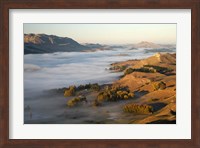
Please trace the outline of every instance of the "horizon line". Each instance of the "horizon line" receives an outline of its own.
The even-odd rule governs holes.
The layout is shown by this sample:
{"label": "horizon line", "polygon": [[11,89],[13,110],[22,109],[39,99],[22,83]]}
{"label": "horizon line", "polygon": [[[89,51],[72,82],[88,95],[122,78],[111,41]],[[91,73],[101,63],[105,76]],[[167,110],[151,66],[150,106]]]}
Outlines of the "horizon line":
{"label": "horizon line", "polygon": [[165,45],[169,44],[172,45],[176,45],[176,43],[158,43],[145,40],[141,40],[140,42],[134,43],[123,43],[119,44],[115,43],[111,43],[107,44],[109,43],[105,44],[107,43],[94,42],[96,43],[92,42],[80,42],[73,38],[66,36],[61,36],[53,34],[41,33],[24,33],[24,35],[29,35],[30,34],[37,35],[41,35],[54,36],[58,37],[67,38],[71,39],[79,43],[80,44],[99,44],[103,45],[101,44],[108,45],[110,44],[111,46],[112,44],[117,45],[123,45],[138,44],[144,42],[152,43],[156,44]]}

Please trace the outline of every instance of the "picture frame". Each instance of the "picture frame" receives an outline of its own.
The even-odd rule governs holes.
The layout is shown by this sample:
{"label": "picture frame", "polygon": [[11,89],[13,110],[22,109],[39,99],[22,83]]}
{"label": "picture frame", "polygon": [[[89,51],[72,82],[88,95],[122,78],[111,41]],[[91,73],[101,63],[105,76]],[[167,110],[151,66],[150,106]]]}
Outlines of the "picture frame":
{"label": "picture frame", "polygon": [[[200,1],[198,0],[171,0],[167,1],[163,0],[144,0],[140,1],[122,0],[104,0],[100,1],[94,0],[89,0],[83,1],[79,0],[75,1],[67,0],[61,0],[57,1],[49,0],[41,0],[43,1],[35,0],[20,0],[16,1],[12,0],[2,0],[0,4],[1,11],[0,18],[1,19],[0,50],[1,67],[0,72],[1,72],[0,79],[0,95],[1,93],[0,102],[0,133],[1,131],[0,140],[1,138],[0,145],[2,147],[69,147],[96,147],[94,146],[103,147],[125,147],[123,148],[130,147],[184,147],[200,147],[200,106],[199,100],[200,96],[200,83],[199,77],[200,71],[198,67],[200,63],[200,41]],[[152,140],[147,140],[143,139],[139,140],[122,140],[100,139],[96,140],[92,139],[84,140],[79,139],[67,140],[56,139],[52,140],[40,140],[34,139],[27,140],[23,139],[19,140],[15,139],[9,139],[9,81],[9,23],[9,9],[191,9],[192,19],[191,25],[192,35],[192,55],[191,59],[192,67],[192,76],[191,80],[192,84],[192,104],[191,108],[192,112],[192,117],[191,121],[192,125],[192,135],[191,139],[187,140],[174,139],[172,140],[168,139]]]}

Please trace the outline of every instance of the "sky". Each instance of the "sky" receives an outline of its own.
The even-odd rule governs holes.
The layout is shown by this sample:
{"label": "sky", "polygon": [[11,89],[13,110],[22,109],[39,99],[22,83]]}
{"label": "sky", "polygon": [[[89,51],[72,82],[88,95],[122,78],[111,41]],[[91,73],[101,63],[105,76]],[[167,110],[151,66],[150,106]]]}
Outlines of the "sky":
{"label": "sky", "polygon": [[138,43],[142,41],[155,42],[153,43],[164,44],[176,44],[176,24],[24,24],[24,33],[26,34],[30,33],[41,34],[56,35],[62,37],[67,37],[71,38],[80,43],[90,43],[111,44],[131,44]]}

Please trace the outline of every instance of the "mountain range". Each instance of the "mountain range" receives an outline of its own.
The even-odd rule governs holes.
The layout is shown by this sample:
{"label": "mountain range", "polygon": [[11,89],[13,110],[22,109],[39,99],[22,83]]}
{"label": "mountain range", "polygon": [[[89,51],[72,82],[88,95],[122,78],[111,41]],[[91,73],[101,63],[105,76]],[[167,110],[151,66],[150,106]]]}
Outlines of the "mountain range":
{"label": "mountain range", "polygon": [[[118,48],[123,48],[123,46],[113,46],[97,44],[85,43],[87,44],[81,44],[74,40],[70,38],[66,37],[61,37],[53,35],[41,34],[36,34],[30,33],[32,34],[24,34],[24,54],[35,54],[44,53],[63,52],[86,52],[102,50],[109,50],[115,47]],[[135,44],[129,45],[130,49],[144,48],[157,49],[169,49],[176,48],[176,46],[174,45],[168,44],[164,45],[152,43],[153,42],[142,41],[142,42]]]}

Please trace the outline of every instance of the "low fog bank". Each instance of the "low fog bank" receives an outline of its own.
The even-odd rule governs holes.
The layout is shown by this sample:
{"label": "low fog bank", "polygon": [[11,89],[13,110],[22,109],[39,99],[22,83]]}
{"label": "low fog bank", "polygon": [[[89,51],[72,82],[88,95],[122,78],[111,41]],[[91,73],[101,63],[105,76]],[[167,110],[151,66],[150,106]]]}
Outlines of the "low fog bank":
{"label": "low fog bank", "polygon": [[24,56],[24,80],[25,90],[38,91],[56,88],[67,87],[70,85],[77,85],[89,83],[100,83],[98,84],[110,83],[118,78],[122,73],[113,73],[109,71],[110,64],[118,61],[122,61],[132,59],[140,59],[148,57],[156,53],[150,52],[146,53],[146,50],[142,49],[138,50],[129,50],[129,48],[114,48],[110,50],[91,52],[64,52],[45,54],[30,54]]}

